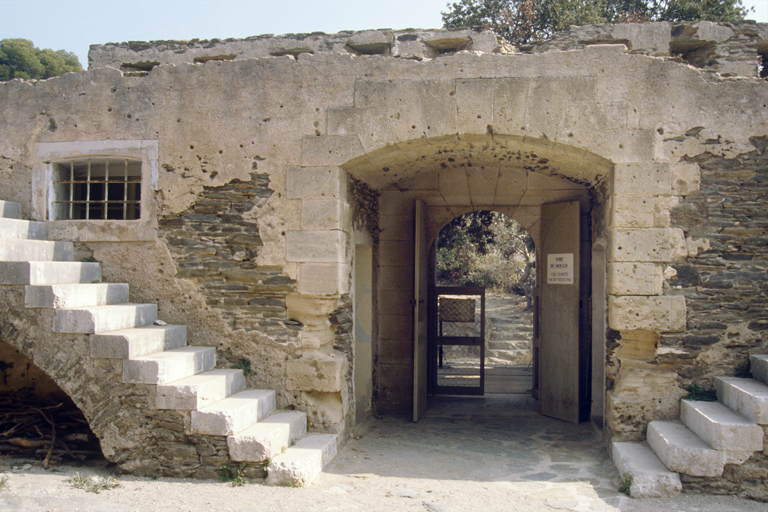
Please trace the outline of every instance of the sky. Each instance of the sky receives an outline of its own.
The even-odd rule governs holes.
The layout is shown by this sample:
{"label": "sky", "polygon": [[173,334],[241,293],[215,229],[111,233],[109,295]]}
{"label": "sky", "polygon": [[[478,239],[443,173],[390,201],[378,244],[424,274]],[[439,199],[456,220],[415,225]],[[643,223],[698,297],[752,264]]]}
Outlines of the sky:
{"label": "sky", "polygon": [[[438,28],[442,26],[441,11],[445,11],[448,0],[0,0],[0,38],[30,38],[38,48],[63,49],[77,53],[82,65],[87,68],[88,45],[112,42],[178,39],[242,38],[255,35],[320,32],[333,33],[343,30],[426,28]],[[756,8],[747,18],[768,23],[768,0],[742,0],[745,6]]]}

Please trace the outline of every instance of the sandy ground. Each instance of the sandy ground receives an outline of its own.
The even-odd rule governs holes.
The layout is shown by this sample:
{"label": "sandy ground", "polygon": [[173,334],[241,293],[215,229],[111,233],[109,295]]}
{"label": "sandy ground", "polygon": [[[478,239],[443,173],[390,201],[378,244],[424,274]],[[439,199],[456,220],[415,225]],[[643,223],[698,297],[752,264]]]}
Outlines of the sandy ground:
{"label": "sandy ground", "polygon": [[[222,482],[163,478],[155,479],[113,475],[105,464],[85,466],[61,466],[45,472],[37,463],[10,459],[0,460],[0,470],[6,478],[0,494],[0,511],[267,511],[485,511],[573,510],[578,511],[767,511],[768,505],[732,497],[688,495],[662,500],[635,500],[616,492],[620,480],[603,447],[598,443],[589,425],[572,425],[542,417],[523,407],[510,407],[508,401],[474,400],[434,404],[419,424],[394,416],[372,421],[359,438],[349,440],[340,453],[312,485],[305,488],[274,488],[255,481],[236,488]],[[95,494],[76,488],[68,482],[77,473],[84,476],[116,477],[121,486]]]}

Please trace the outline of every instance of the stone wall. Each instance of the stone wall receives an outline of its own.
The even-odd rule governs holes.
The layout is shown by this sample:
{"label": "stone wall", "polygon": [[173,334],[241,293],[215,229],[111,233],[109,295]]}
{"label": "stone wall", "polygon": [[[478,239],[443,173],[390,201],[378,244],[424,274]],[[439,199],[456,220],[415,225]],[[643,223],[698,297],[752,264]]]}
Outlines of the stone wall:
{"label": "stone wall", "polygon": [[666,22],[586,25],[572,27],[568,30],[556,33],[551,39],[524,47],[523,51],[537,53],[558,50],[582,49],[587,46],[598,44],[622,44],[632,53],[668,58],[694,66],[707,72],[729,77],[753,77],[762,76],[763,60],[768,50],[768,25],[751,21],[732,23],[716,23],[703,21],[696,23],[674,23]]}
{"label": "stone wall", "polygon": [[685,333],[681,335],[663,335],[659,341],[659,364],[674,365],[684,387],[695,383],[706,389],[714,389],[714,376],[749,374],[749,354],[768,352],[768,307],[765,299],[768,294],[768,214],[764,201],[768,194],[768,155],[765,137],[752,139],[756,150],[729,158],[706,152],[690,159],[701,167],[701,191],[689,196],[670,212],[673,224],[685,230],[687,236],[707,241],[704,249],[667,269],[669,292],[685,297],[688,312]]}
{"label": "stone wall", "polygon": [[537,53],[583,49],[588,46],[602,44],[622,44],[630,52],[683,62],[713,74],[728,77],[757,77],[764,73],[763,59],[768,55],[768,25],[750,21],[731,23],[717,23],[703,21],[695,23],[674,23],[668,22],[605,24],[578,26],[556,33],[549,39],[517,48],[487,30],[477,29],[433,30],[371,30],[355,32],[291,34],[275,37],[270,34],[243,39],[135,42],[92,45],[89,54],[89,68],[111,66],[126,72],[142,73],[164,64],[201,63],[218,60],[233,60],[290,55],[297,58],[300,54],[341,53],[356,55],[377,55],[416,60],[430,59],[460,51],[487,53]]}
{"label": "stone wall", "polygon": [[[315,428],[349,434],[353,408],[350,386],[350,285],[355,243],[365,230],[374,249],[376,408],[409,410],[412,385],[411,300],[413,269],[412,200],[427,200],[431,235],[453,217],[480,207],[509,213],[537,236],[542,203],[576,199],[592,212],[593,241],[605,243],[609,332],[594,339],[606,342],[606,436],[640,437],[649,420],[676,416],[679,399],[688,383],[707,383],[714,374],[734,372],[749,351],[762,350],[764,254],[761,191],[768,117],[768,84],[739,66],[764,51],[763,25],[685,25],[678,35],[666,24],[576,28],[550,43],[515,51],[484,31],[384,31],[229,41],[111,45],[93,48],[91,70],[37,82],[12,81],[0,84],[0,198],[20,200],[24,215],[45,220],[44,176],[52,153],[41,154],[43,147],[97,141],[88,147],[120,149],[113,141],[138,141],[157,180],[146,182],[151,220],[116,237],[110,225],[93,222],[54,232],[78,238],[82,254],[102,261],[104,278],[131,284],[131,300],[157,302],[162,320],[188,324],[191,344],[217,346],[223,366],[251,362],[249,385],[276,389],[279,407],[306,409]],[[157,442],[152,432],[160,419],[177,428],[175,413],[151,412],[147,431],[117,409],[134,410],[128,395],[147,392],[110,380],[97,392],[82,385],[107,362],[86,362],[84,338],[68,336],[55,364],[43,353],[62,338],[43,332],[46,313],[38,321],[16,306],[2,310],[2,336],[52,376],[88,416],[112,456],[124,463],[120,441],[108,425],[131,431],[124,456],[144,460],[138,444]],[[683,60],[669,53],[674,44],[679,52],[733,50],[733,68],[697,68],[702,52]],[[188,450],[192,439],[161,425],[159,431]],[[89,369],[75,382],[57,367]],[[12,334],[18,322],[36,326],[28,337]]]}

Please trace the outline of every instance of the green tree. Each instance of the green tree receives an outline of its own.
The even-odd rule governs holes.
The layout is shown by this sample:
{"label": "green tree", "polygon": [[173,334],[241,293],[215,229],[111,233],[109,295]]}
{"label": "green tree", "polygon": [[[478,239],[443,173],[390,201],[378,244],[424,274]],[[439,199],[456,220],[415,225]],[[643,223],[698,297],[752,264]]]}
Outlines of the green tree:
{"label": "green tree", "polygon": [[481,286],[498,291],[519,294],[531,299],[535,276],[535,249],[533,240],[526,230],[514,220],[500,213],[487,211],[473,211],[459,217],[450,222],[439,232],[436,243],[436,267],[438,284],[444,286]]}
{"label": "green tree", "polygon": [[14,78],[31,79],[45,79],[72,71],[81,71],[82,67],[76,55],[65,50],[37,49],[31,40],[16,38],[14,39],[4,39],[0,41],[0,81],[6,81]]}
{"label": "green tree", "polygon": [[545,38],[557,31],[566,30],[569,26],[611,22],[670,21],[674,22],[703,20],[729,22],[741,20],[749,12],[743,5],[741,0],[461,0],[447,4],[448,11],[441,13],[445,28],[472,27],[484,27],[494,31],[512,43],[524,44]]}

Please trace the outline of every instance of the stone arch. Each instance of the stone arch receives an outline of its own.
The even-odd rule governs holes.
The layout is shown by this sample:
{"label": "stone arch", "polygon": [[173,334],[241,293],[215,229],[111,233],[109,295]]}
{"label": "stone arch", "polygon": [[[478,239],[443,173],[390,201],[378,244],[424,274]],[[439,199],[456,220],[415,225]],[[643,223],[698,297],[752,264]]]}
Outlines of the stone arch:
{"label": "stone arch", "polygon": [[[614,162],[597,154],[547,139],[496,133],[489,125],[485,133],[440,135],[382,145],[370,151],[363,150],[362,135],[308,137],[303,140],[302,167],[288,169],[287,197],[302,200],[302,230],[287,234],[287,254],[299,267],[298,293],[296,297],[297,313],[311,300],[315,312],[323,311],[314,303],[319,299],[332,302],[350,290],[346,278],[352,265],[350,253],[344,251],[351,237],[350,224],[339,212],[356,209],[355,198],[346,195],[345,181],[361,182],[379,194],[377,336],[380,341],[376,374],[379,405],[382,409],[399,408],[410,399],[404,391],[412,385],[407,352],[410,341],[408,302],[413,271],[411,210],[414,199],[425,200],[429,213],[429,235],[430,241],[447,221],[469,211],[482,208],[500,211],[519,221],[531,234],[539,248],[540,207],[542,203],[579,200],[589,212],[592,203],[602,205],[612,177]],[[331,350],[321,348],[317,340],[325,338],[327,348],[332,336],[317,334],[317,328],[305,323],[306,339],[304,356],[289,365],[318,366],[317,358],[325,359]],[[318,229],[316,209],[322,204],[324,211],[331,211],[338,219]],[[329,332],[324,315],[319,315],[316,322]],[[340,382],[343,366],[338,365],[334,371]],[[399,354],[396,360],[390,359],[391,354]]]}
{"label": "stone arch", "polygon": [[[694,164],[668,162],[660,132],[638,121],[635,97],[625,91],[608,89],[603,76],[588,65],[568,76],[544,75],[523,56],[518,69],[501,62],[484,77],[462,78],[463,66],[475,65],[464,57],[450,63],[456,67],[432,80],[406,72],[394,79],[357,78],[349,106],[328,107],[325,131],[302,137],[300,167],[287,169],[287,197],[301,200],[301,226],[285,237],[289,264],[297,266],[297,296],[333,300],[349,292],[351,220],[346,213],[355,211],[354,199],[346,195],[345,181],[359,182],[381,194],[378,231],[379,281],[389,284],[406,280],[409,272],[385,271],[388,244],[394,248],[392,254],[402,254],[399,264],[409,259],[407,237],[388,238],[386,232],[403,233],[410,229],[408,215],[388,215],[387,208],[407,208],[415,198],[427,198],[430,209],[447,208],[446,220],[460,210],[488,205],[514,208],[513,217],[521,221],[527,205],[511,197],[490,199],[474,189],[482,180],[467,181],[465,191],[457,194],[449,179],[452,173],[495,174],[513,183],[524,173],[525,192],[520,200],[531,199],[529,181],[544,181],[539,202],[578,199],[592,204],[591,231],[604,263],[599,310],[607,319],[600,325],[621,331],[643,329],[660,333],[682,331],[685,324],[685,299],[665,294],[663,272],[667,265],[686,256],[686,243],[683,231],[672,227],[667,211],[682,196],[698,189],[699,169]],[[405,354],[399,362],[379,359],[378,378],[411,386]],[[625,58],[618,47],[589,47],[578,57],[588,60]],[[410,321],[402,310],[393,324],[378,320],[382,330],[388,325],[399,325],[401,342],[392,353],[406,354],[405,327]],[[409,302],[402,290],[379,291],[380,311],[392,300]],[[409,400],[403,393],[389,401],[386,390],[378,389],[383,408],[396,408]],[[318,333],[312,333],[306,348],[316,351]],[[329,348],[332,337],[326,325],[325,346]],[[532,222],[521,222],[538,238]],[[335,372],[341,382],[342,366],[337,364]],[[325,316],[321,314],[316,323],[325,324]],[[501,190],[518,190],[511,184]],[[317,223],[321,217],[332,221]]]}
{"label": "stone arch", "polygon": [[[0,309],[0,339],[23,354],[58,385],[82,412],[91,430],[98,439],[103,455],[122,470],[148,476],[156,471],[179,477],[187,477],[194,474],[215,477],[215,471],[201,471],[203,456],[214,446],[219,450],[226,447],[226,439],[205,439],[206,436],[185,436],[189,419],[184,417],[183,411],[153,409],[146,406],[154,401],[154,391],[150,385],[126,385],[122,383],[122,360],[90,358],[90,336],[86,334],[65,334],[52,332],[55,310],[25,308],[24,286],[4,286],[0,293],[4,300]],[[178,457],[180,450],[186,454],[186,460],[180,463]]]}

